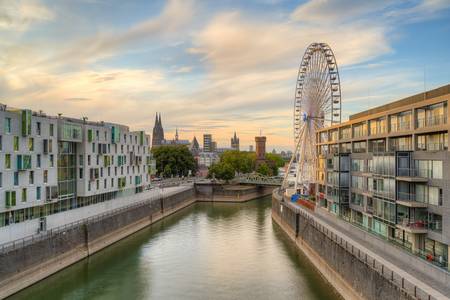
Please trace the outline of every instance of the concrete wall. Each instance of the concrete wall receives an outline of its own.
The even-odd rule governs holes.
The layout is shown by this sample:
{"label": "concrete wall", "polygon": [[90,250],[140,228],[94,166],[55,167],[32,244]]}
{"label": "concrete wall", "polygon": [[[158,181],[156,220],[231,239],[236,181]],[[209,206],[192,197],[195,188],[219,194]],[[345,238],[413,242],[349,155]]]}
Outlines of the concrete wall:
{"label": "concrete wall", "polygon": [[26,245],[0,253],[0,298],[6,297],[68,266],[149,225],[174,212],[195,202],[195,193],[193,187],[183,189],[177,193],[170,194],[166,197],[151,200],[139,203],[131,207],[120,208],[108,214],[93,217],[70,228],[60,231],[56,231],[42,239]]}
{"label": "concrete wall", "polygon": [[[168,197],[173,194],[178,192],[184,187],[175,187],[168,187],[163,189],[157,188],[139,193],[118,198],[79,208],[50,215],[46,217],[47,231],[64,225],[69,223],[76,222],[89,217],[101,214],[142,201],[159,199],[161,196]],[[34,219],[6,226],[0,227],[0,240],[2,244],[30,236],[37,233],[39,226],[39,219]]]}
{"label": "concrete wall", "polygon": [[332,229],[315,221],[311,214],[304,213],[285,204],[280,202],[281,198],[274,194],[272,202],[272,216],[274,221],[279,224],[288,235],[308,257],[324,276],[338,291],[346,299],[447,299],[443,295],[433,290],[419,287],[405,274],[401,272],[405,277],[400,276],[399,272],[395,272],[384,265],[378,260],[357,248],[334,233]]}
{"label": "concrete wall", "polygon": [[[276,188],[272,186],[235,186],[236,188],[230,185],[225,185],[217,183],[195,183],[195,189],[198,201],[226,202],[243,202],[251,200],[272,194],[272,191]],[[247,188],[237,188],[239,187],[249,187]]]}

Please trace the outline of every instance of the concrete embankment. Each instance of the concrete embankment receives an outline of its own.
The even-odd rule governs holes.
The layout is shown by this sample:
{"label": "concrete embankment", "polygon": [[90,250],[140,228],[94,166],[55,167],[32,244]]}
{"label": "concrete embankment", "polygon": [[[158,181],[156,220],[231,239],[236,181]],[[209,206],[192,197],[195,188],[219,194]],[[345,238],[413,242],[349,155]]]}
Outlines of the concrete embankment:
{"label": "concrete embankment", "polygon": [[197,201],[204,202],[231,202],[233,203],[244,202],[259,198],[265,196],[271,195],[275,187],[273,186],[262,186],[240,185],[231,185],[215,183],[196,183],[196,189]]}
{"label": "concrete embankment", "polygon": [[44,238],[24,246],[11,249],[0,254],[0,299],[4,298],[23,289],[112,244],[157,221],[195,202],[195,191],[193,187],[183,189],[178,193],[152,201],[144,201],[132,206],[122,208],[109,213],[87,219],[86,221],[60,231],[56,231]]}
{"label": "concrete embankment", "polygon": [[288,202],[282,202],[282,197],[275,191],[272,197],[272,218],[311,261],[321,273],[336,289],[345,299],[448,299],[446,296],[403,270],[386,261],[381,257],[330,226],[315,216],[312,212]]}

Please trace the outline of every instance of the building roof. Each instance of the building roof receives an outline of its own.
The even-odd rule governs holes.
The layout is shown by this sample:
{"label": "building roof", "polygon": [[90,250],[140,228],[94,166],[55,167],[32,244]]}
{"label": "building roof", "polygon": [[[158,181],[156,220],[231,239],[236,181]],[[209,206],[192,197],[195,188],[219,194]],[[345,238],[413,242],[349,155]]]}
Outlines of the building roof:
{"label": "building roof", "polygon": [[384,105],[380,106],[364,111],[354,114],[349,116],[349,120],[352,120],[368,116],[374,114],[386,111],[408,105],[413,104],[425,100],[445,95],[450,93],[450,84],[439,87],[435,89],[424,92],[426,93],[421,93],[401,99]]}

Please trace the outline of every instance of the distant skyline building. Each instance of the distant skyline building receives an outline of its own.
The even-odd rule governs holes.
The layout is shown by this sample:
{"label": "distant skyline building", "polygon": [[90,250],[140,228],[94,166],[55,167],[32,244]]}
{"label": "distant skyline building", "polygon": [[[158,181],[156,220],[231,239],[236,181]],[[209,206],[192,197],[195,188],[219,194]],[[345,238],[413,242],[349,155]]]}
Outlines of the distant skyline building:
{"label": "distant skyline building", "polygon": [[152,147],[156,147],[162,145],[164,140],[164,131],[162,126],[161,115],[160,113],[158,117],[158,113],[156,113],[155,119],[155,123],[153,128],[152,143]]}
{"label": "distant skyline building", "polygon": [[200,147],[198,142],[195,136],[194,137],[190,146],[190,150],[192,154],[193,153],[194,156],[198,155],[200,151]]}
{"label": "distant skyline building", "polygon": [[256,151],[256,164],[259,165],[265,162],[266,148],[266,137],[264,136],[257,136],[255,137]]}
{"label": "distant skyline building", "polygon": [[161,117],[161,113],[156,113],[155,122],[153,130],[152,143],[152,147],[156,147],[164,145],[181,145],[190,146],[190,144],[189,140],[183,140],[179,139],[178,127],[177,129],[176,127],[175,137],[171,140],[166,140],[164,136],[164,129],[163,129]]}
{"label": "distant skyline building", "polygon": [[232,150],[236,150],[238,151],[240,150],[239,139],[236,134],[236,132],[234,132],[234,136],[231,139],[231,148]]}
{"label": "distant skyline building", "polygon": [[254,150],[254,149],[253,145],[249,145],[249,152],[253,152]]}
{"label": "distant skyline building", "polygon": [[210,134],[204,134],[203,137],[203,151],[206,152],[212,152],[213,150],[212,139],[212,135]]}

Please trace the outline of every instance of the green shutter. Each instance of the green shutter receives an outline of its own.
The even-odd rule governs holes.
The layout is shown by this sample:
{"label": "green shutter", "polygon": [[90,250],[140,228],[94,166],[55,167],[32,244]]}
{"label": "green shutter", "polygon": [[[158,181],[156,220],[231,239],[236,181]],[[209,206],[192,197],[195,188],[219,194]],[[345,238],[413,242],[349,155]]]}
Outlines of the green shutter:
{"label": "green shutter", "polygon": [[22,110],[21,114],[22,120],[22,136],[27,136],[31,134],[31,123],[32,111],[30,110]]}
{"label": "green shutter", "polygon": [[93,138],[93,133],[92,129],[89,129],[88,132],[88,142],[92,142]]}

